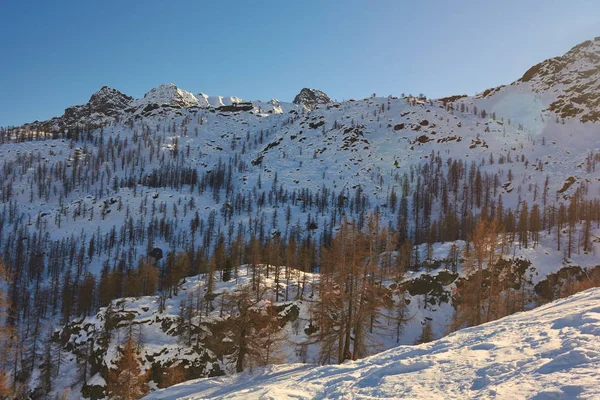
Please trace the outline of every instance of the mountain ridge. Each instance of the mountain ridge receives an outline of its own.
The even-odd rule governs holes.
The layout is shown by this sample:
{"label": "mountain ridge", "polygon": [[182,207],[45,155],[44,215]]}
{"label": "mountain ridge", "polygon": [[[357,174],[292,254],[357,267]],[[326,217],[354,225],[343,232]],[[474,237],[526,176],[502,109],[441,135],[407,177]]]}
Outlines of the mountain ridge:
{"label": "mountain ridge", "polygon": [[[547,59],[528,69],[523,76],[510,84],[487,89],[473,96],[450,96],[439,99],[444,101],[462,99],[493,99],[506,92],[510,95],[514,92],[513,87],[519,92],[526,90],[543,95],[541,110],[546,109],[556,114],[559,118],[577,118],[585,122],[596,122],[600,120],[600,70],[597,65],[600,60],[600,36],[576,45],[563,55]],[[41,129],[50,132],[86,127],[94,129],[116,121],[116,117],[132,114],[147,116],[154,110],[159,110],[163,107],[171,107],[183,109],[191,107],[212,108],[226,107],[245,102],[241,98],[233,97],[211,96],[201,93],[195,95],[172,84],[161,85],[148,91],[141,99],[135,99],[107,86],[102,87],[86,104],[68,107],[63,115],[46,121],[29,123],[22,125],[28,129]],[[296,105],[308,113],[320,105],[331,103],[331,99],[322,91],[315,89],[303,88],[289,105]],[[269,103],[256,100],[257,106],[247,107],[241,110],[258,112],[261,104]],[[549,93],[549,89],[561,86],[561,94]],[[275,107],[266,107],[272,112],[284,112]],[[488,106],[489,110],[494,111],[494,106]],[[103,103],[113,103],[112,107]]]}

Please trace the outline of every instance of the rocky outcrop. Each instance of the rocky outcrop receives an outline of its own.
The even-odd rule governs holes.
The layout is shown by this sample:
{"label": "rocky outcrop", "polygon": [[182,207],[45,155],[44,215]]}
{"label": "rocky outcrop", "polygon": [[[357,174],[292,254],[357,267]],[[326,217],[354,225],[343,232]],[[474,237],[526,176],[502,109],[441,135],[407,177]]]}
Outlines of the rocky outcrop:
{"label": "rocky outcrop", "polygon": [[298,95],[296,95],[293,101],[294,104],[299,105],[310,111],[314,109],[321,104],[326,104],[331,102],[331,99],[323,92],[319,90],[307,88],[303,88]]}
{"label": "rocky outcrop", "polygon": [[67,108],[61,117],[56,117],[44,122],[36,122],[26,125],[30,128],[50,132],[72,132],[81,129],[95,129],[111,123],[121,116],[125,114],[127,109],[132,106],[133,98],[124,94],[117,90],[104,85],[103,87],[92,95],[87,104],[72,106]]}

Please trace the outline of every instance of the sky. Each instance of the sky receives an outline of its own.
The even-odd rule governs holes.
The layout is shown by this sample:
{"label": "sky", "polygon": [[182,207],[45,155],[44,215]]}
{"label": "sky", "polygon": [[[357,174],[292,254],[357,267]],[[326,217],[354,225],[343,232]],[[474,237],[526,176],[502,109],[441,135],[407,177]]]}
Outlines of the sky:
{"label": "sky", "polygon": [[136,98],[162,83],[172,83],[195,94],[232,95],[247,99],[291,101],[303,86],[320,89],[334,99],[363,98],[375,93],[380,96],[423,93],[433,98],[457,94],[472,94],[516,80],[531,66],[545,59],[563,54],[576,44],[600,35],[600,3],[596,0],[494,0],[438,0],[416,1],[392,0],[336,0],[263,2],[253,1],[94,1],[0,0],[0,127],[60,116],[66,107],[87,102],[93,93],[106,84]]}

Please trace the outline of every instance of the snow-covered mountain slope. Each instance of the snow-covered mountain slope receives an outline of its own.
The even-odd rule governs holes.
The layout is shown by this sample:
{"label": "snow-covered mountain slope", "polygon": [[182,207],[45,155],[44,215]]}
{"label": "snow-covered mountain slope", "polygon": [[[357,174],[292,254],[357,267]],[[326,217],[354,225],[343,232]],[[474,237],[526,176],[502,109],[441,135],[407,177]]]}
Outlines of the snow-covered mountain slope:
{"label": "snow-covered mountain slope", "polygon": [[[539,131],[543,129],[543,115],[550,110],[556,118],[576,118],[583,122],[600,122],[600,36],[577,45],[564,55],[543,61],[529,69],[521,78],[509,85],[486,90],[477,96],[475,103],[489,112],[493,112],[510,117],[514,115],[513,119],[517,122],[535,128]],[[531,125],[536,120],[537,124]]]}
{"label": "snow-covered mountain slope", "polygon": [[185,399],[313,399],[317,398],[338,399],[371,399],[376,398],[417,399],[454,399],[477,398],[518,399],[594,399],[600,398],[600,351],[598,345],[600,338],[600,289],[592,289],[530,311],[513,315],[494,322],[457,332],[437,341],[418,346],[402,346],[358,361],[332,366],[320,366],[297,364],[259,368],[239,375],[192,381],[150,394],[146,399],[166,400]]}
{"label": "snow-covered mountain slope", "polygon": [[[383,225],[405,226],[406,236],[422,244],[426,236],[415,231],[436,220],[434,243],[466,238],[470,224],[442,230],[442,221],[448,217],[464,219],[503,204],[502,212],[515,214],[524,201],[557,210],[576,194],[585,199],[595,199],[600,189],[598,124],[573,118],[559,119],[541,103],[529,100],[539,98],[537,80],[532,78],[482,98],[469,97],[450,100],[386,97],[319,104],[309,113],[301,105],[276,101],[254,102],[194,95],[168,84],[153,90],[143,99],[134,100],[105,87],[82,108],[94,111],[91,117],[70,126],[62,116],[46,124],[28,125],[6,132],[0,145],[2,201],[11,206],[0,212],[3,228],[0,238],[3,248],[16,249],[15,236],[32,238],[24,242],[27,251],[35,233],[46,266],[48,254],[57,254],[56,241],[68,240],[82,257],[66,257],[64,269],[98,273],[108,258],[110,267],[116,266],[115,252],[132,254],[133,264],[156,246],[167,252],[201,246],[210,253],[219,234],[225,235],[228,243],[238,234],[247,239],[252,233],[264,241],[274,235],[319,242],[331,236],[343,217],[362,221],[369,212],[379,211]],[[595,41],[569,53],[567,71],[571,65],[587,65]],[[325,95],[306,89],[298,96],[325,102]],[[593,265],[597,257],[586,251],[587,265]],[[193,220],[199,221],[196,233],[191,230]],[[428,196],[414,197],[417,190],[426,192]],[[474,197],[474,187],[479,187],[483,194]],[[559,85],[554,96],[567,90]],[[6,251],[9,259],[17,253]],[[422,218],[415,220],[415,209]]]}
{"label": "snow-covered mountain slope", "polygon": [[[343,210],[351,219],[361,213],[356,210],[378,208],[384,220],[396,224],[398,207],[390,208],[389,200],[393,193],[399,200],[406,188],[407,208],[412,208],[417,171],[426,168],[432,176],[447,177],[453,160],[461,162],[464,169],[472,162],[480,166],[482,178],[496,176],[490,183],[496,204],[501,194],[505,209],[515,210],[520,201],[539,202],[548,177],[548,202],[565,201],[583,184],[590,198],[599,190],[598,172],[586,169],[589,154],[600,151],[600,142],[595,125],[569,120],[563,125],[548,117],[543,135],[536,135],[507,122],[444,109],[437,101],[411,103],[410,99],[374,98],[333,104],[302,116],[294,110],[283,114],[262,114],[251,112],[224,112],[199,109],[181,110],[169,108],[163,113],[106,126],[88,136],[93,140],[66,141],[54,140],[8,143],[0,146],[0,157],[9,165],[21,168],[2,172],[2,181],[8,186],[20,220],[39,221],[24,228],[32,231],[40,227],[54,240],[75,235],[89,240],[93,234],[104,236],[114,229],[118,232],[129,217],[148,225],[152,218],[152,203],[164,210],[164,216],[187,240],[178,234],[165,236],[156,231],[149,242],[147,238],[138,247],[142,252],[150,245],[176,250],[191,244],[190,223],[196,211],[205,224],[213,214],[215,228],[220,225],[223,232],[233,234],[241,223],[247,235],[251,222],[258,219],[265,236],[276,232],[318,235],[338,224]],[[195,185],[182,185],[175,179],[153,180],[152,174],[172,169],[196,171]],[[228,189],[210,183],[211,171],[231,170]],[[31,186],[30,181],[41,176],[33,165],[38,165],[49,174],[44,184]],[[101,254],[84,260],[92,271],[99,271]],[[430,214],[436,218],[441,211],[442,197],[435,197]],[[455,207],[464,201],[461,189],[456,194]],[[587,134],[588,141],[572,140],[578,134]],[[121,148],[121,153],[105,151],[109,141],[112,149]],[[307,229],[309,219],[314,219],[316,229]],[[228,215],[222,204],[228,204],[234,212]],[[81,178],[73,179],[73,172],[81,171]],[[94,167],[99,175],[84,173]],[[99,166],[105,173],[101,183]],[[459,178],[468,183],[468,174]],[[336,219],[332,211],[339,206]]]}
{"label": "snow-covered mountain slope", "polygon": [[[426,320],[431,320],[435,337],[445,334],[452,308],[449,298],[454,275],[435,281],[444,270],[452,243],[457,260],[480,214],[502,219],[509,233],[505,253],[532,262],[527,278],[534,286],[550,276],[570,282],[573,270],[582,277],[599,264],[600,176],[600,140],[598,123],[584,117],[599,110],[595,103],[586,103],[586,112],[563,118],[548,107],[561,96],[572,96],[570,78],[581,87],[582,72],[593,69],[596,41],[580,45],[561,61],[564,65],[553,86],[544,85],[550,74],[530,73],[531,77],[480,96],[439,99],[389,96],[334,102],[318,90],[303,89],[296,104],[277,101],[246,101],[233,97],[197,95],[166,84],[135,100],[112,89],[103,88],[85,105],[72,107],[61,117],[0,131],[0,246],[5,264],[15,277],[11,298],[18,310],[38,310],[45,322],[61,319],[78,332],[65,331],[64,347],[74,349],[99,332],[103,309],[97,318],[98,305],[129,294],[123,284],[110,286],[110,299],[99,300],[96,292],[88,309],[60,305],[62,297],[75,292],[73,301],[87,294],[83,281],[98,285],[100,275],[113,274],[119,283],[130,277],[140,261],[149,262],[159,270],[164,291],[178,282],[165,283],[170,260],[186,252],[190,260],[183,276],[198,276],[220,242],[225,244],[228,261],[235,265],[249,262],[238,253],[235,261],[231,245],[256,238],[264,248],[275,239],[295,242],[297,251],[315,255],[303,265],[307,272],[319,272],[319,246],[328,244],[345,217],[363,228],[368,215],[375,212],[390,234],[388,241],[395,251],[409,243],[406,279],[424,278],[410,293],[410,316],[414,317],[395,338],[378,333],[383,349],[414,342]],[[151,358],[162,344],[168,353],[160,360],[170,365],[188,348],[177,345],[177,331],[158,330],[158,321],[175,317],[182,297],[171,297],[165,316],[152,308],[158,301],[155,296],[119,301],[140,324],[152,324],[153,342],[148,347]],[[231,372],[231,365],[218,364],[205,347],[197,355],[197,376],[214,371]],[[111,365],[118,338],[107,346],[102,368]],[[557,297],[557,285],[548,284],[546,301]],[[24,340],[33,340],[29,324],[21,324]],[[286,358],[287,363],[303,360],[295,353]],[[85,357],[71,358],[70,370]],[[65,385],[79,385],[70,376],[65,377]],[[431,294],[430,282],[436,286],[436,297]],[[221,271],[226,263],[222,260],[215,268]],[[394,297],[394,307],[405,299]]]}

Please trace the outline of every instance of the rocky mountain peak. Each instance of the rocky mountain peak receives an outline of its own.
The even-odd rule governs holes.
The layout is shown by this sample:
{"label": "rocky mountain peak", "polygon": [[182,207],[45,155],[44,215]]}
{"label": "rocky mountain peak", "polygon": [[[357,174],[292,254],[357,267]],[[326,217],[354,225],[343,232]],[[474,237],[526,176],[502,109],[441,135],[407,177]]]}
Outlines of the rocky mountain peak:
{"label": "rocky mountain peak", "polygon": [[571,76],[574,73],[580,75],[579,78],[587,78],[600,72],[600,36],[594,39],[585,41],[573,47],[570,51],[563,55],[549,59],[537,64],[529,69],[518,82],[523,82],[538,81],[544,89],[549,87],[557,83],[571,83],[563,81],[575,78]]}
{"label": "rocky mountain peak", "polygon": [[140,104],[156,104],[161,106],[164,105],[180,108],[185,108],[193,106],[198,106],[199,103],[197,98],[190,92],[181,89],[171,83],[169,84],[163,84],[156,88],[154,88],[144,95],[144,98],[140,100]]}
{"label": "rocky mountain peak", "polygon": [[115,116],[132,105],[133,98],[124,94],[117,90],[104,85],[102,88],[93,94],[87,104],[91,113],[100,113],[109,116]]}
{"label": "rocky mountain peak", "polygon": [[117,90],[106,86],[104,86],[91,96],[89,102],[83,105],[78,105],[67,108],[62,116],[43,123],[44,128],[49,130],[66,129],[71,129],[77,127],[83,127],[94,128],[102,126],[113,121],[116,117],[125,113],[125,110],[131,106],[133,102],[133,98],[124,94]]}
{"label": "rocky mountain peak", "polygon": [[310,110],[314,109],[320,104],[326,104],[331,102],[331,99],[323,92],[317,89],[303,88],[298,95],[296,95],[293,101],[294,104],[300,105]]}

